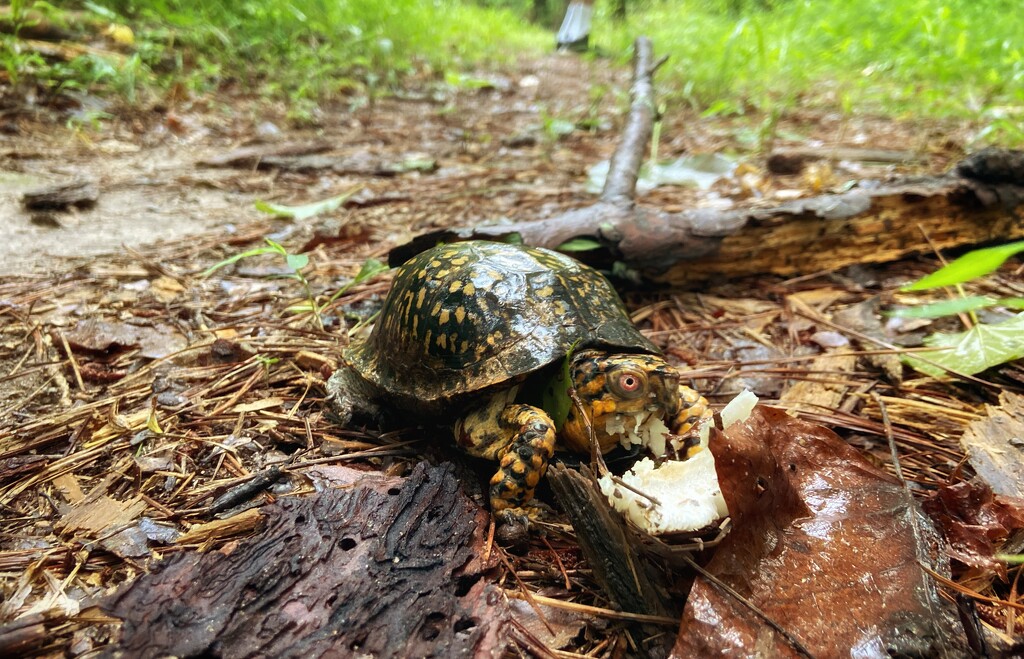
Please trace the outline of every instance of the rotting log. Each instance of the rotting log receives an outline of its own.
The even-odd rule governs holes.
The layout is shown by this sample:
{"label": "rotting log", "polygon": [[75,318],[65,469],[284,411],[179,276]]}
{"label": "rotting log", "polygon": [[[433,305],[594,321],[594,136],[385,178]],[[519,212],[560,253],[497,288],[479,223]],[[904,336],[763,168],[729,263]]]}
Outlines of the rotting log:
{"label": "rotting log", "polygon": [[[320,467],[313,476],[319,490],[314,496],[283,498],[262,510],[267,523],[260,535],[210,553],[180,553],[106,600],[102,609],[124,621],[120,644],[107,650],[107,657],[207,656],[230,657],[366,656],[399,657],[500,656],[508,614],[499,592],[486,576],[491,567],[481,559],[488,525],[486,512],[464,495],[451,465],[429,466],[421,462],[409,477],[400,479],[343,468]],[[323,487],[325,474],[334,480]]]}
{"label": "rotting log", "polygon": [[657,67],[649,40],[642,37],[636,40],[631,108],[601,196],[596,203],[549,218],[433,231],[395,248],[389,257],[393,266],[440,242],[471,239],[511,240],[554,249],[575,238],[594,239],[604,248],[580,255],[595,263],[621,262],[650,279],[675,284],[768,273],[789,276],[828,272],[853,264],[885,262],[931,249],[929,242],[940,249],[1024,237],[1024,226],[1018,215],[1024,205],[1024,153],[990,148],[966,158],[949,174],[878,181],[863,181],[847,191],[771,205],[766,203],[728,210],[698,209],[669,213],[635,204],[635,182],[651,133],[655,103],[652,75]]}
{"label": "rotting log", "polygon": [[[560,506],[565,512],[576,533],[578,543],[604,593],[609,596],[617,607],[626,612],[655,616],[669,616],[672,608],[666,594],[652,574],[650,563],[642,557],[621,516],[612,510],[607,501],[595,487],[595,479],[587,466],[581,466],[579,473],[560,464],[553,464],[548,471],[548,478]],[[635,639],[647,657],[666,656],[671,639],[664,629],[648,625],[635,624],[632,629],[640,636]]]}
{"label": "rotting log", "polygon": [[992,183],[964,178],[956,174],[896,182],[801,200],[776,207],[737,212],[744,219],[742,229],[724,238],[713,252],[688,262],[677,262],[654,279],[679,284],[719,277],[735,277],[765,273],[790,276],[829,272],[858,263],[882,263],[931,250],[930,244],[942,249],[1024,237],[1024,225],[1017,215],[1024,210],[1024,176],[1019,185]]}

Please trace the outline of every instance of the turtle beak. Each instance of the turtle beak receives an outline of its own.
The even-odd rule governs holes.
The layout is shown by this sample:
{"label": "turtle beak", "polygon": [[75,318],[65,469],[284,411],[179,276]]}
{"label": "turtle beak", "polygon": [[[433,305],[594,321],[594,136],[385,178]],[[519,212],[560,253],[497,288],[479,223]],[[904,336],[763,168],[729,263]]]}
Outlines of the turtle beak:
{"label": "turtle beak", "polygon": [[649,376],[649,394],[651,400],[647,408],[652,411],[663,411],[665,418],[673,418],[679,411],[680,402],[679,389],[680,376],[677,370],[672,366],[665,364],[654,369]]}

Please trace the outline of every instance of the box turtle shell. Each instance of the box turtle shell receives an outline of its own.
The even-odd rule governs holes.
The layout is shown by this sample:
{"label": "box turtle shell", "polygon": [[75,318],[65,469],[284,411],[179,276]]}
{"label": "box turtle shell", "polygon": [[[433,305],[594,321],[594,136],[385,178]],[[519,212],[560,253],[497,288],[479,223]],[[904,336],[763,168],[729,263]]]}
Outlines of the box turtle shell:
{"label": "box turtle shell", "polygon": [[468,241],[440,245],[409,260],[400,268],[369,338],[345,352],[346,361],[401,408],[441,413],[466,396],[521,377],[562,359],[574,349],[607,348],[622,352],[659,353],[656,347],[634,327],[616,291],[602,274],[568,256],[547,249],[486,241]]}

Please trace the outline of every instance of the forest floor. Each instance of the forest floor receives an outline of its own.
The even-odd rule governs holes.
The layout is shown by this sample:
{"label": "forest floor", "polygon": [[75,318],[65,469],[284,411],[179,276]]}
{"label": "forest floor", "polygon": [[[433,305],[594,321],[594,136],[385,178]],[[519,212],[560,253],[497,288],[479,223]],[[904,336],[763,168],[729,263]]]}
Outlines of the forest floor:
{"label": "forest floor", "polygon": [[[352,109],[342,106],[320,113],[316,127],[290,129],[282,108],[238,96],[206,97],[169,106],[123,111],[93,130],[64,127],[65,112],[43,106],[11,108],[4,113],[4,130],[0,137],[0,216],[6,218],[7,237],[0,246],[0,273],[9,275],[69,268],[68,258],[85,257],[211,232],[229,231],[266,217],[252,206],[255,200],[289,204],[307,203],[359,187],[358,199],[376,199],[371,223],[379,227],[380,249],[401,237],[392,233],[497,218],[541,217],[592,199],[585,191],[586,169],[611,155],[624,114],[630,74],[604,59],[589,60],[566,54],[522,62],[517,71],[479,76],[460,89],[428,80],[413,90]],[[901,149],[920,157],[912,170],[938,173],[962,156],[971,126],[963,122],[905,121],[810,110],[795,112],[779,121],[770,143],[761,138],[761,116],[704,119],[684,110],[668,107],[660,145],[660,157],[726,152],[757,166],[764,147],[785,145]],[[232,168],[202,166],[204,161],[241,146],[264,145],[264,152],[288,143],[302,143],[345,162],[349,172],[311,167],[299,172],[255,167],[255,159]],[[21,204],[22,191],[81,178],[97,182],[101,193],[94,206],[57,213],[30,212]],[[654,205],[683,206],[701,202],[687,187],[661,188],[644,200]],[[374,169],[397,168],[412,157],[436,161],[437,169],[427,174],[374,176]],[[860,168],[854,175],[882,177],[896,173],[896,167]],[[769,187],[787,189],[801,182],[782,178]],[[349,223],[363,221],[358,207],[344,216]],[[841,183],[842,171],[822,184]],[[81,103],[103,103],[86,97]]]}
{"label": "forest floor", "polygon": [[[289,128],[282,109],[228,95],[121,113],[95,130],[67,130],[52,108],[33,106],[5,112],[0,140],[0,212],[7,233],[0,245],[0,506],[3,510],[0,623],[41,614],[47,633],[25,642],[32,652],[85,654],[112,639],[111,620],[86,608],[93,599],[147,571],[149,558],[222,545],[233,535],[187,536],[213,519],[209,500],[277,463],[291,470],[333,460],[398,475],[441,450],[412,430],[391,436],[338,427],[322,412],[322,378],[336,363],[350,328],[387,292],[387,276],[358,283],[322,310],[321,319],[290,311],[308,296],[274,256],[246,259],[207,278],[204,269],[271,239],[311,258],[304,276],[318,301],[352,280],[367,261],[429,229],[545,217],[592,203],[586,171],[614,151],[627,105],[630,73],[604,60],[553,54],[502,73],[485,73],[457,87],[429,80],[372,103],[324,111],[310,128]],[[749,387],[765,402],[800,408],[785,392],[817,375],[842,388],[832,409],[803,410],[802,417],[829,425],[883,469],[891,472],[889,439],[895,439],[907,478],[922,488],[936,488],[962,467],[959,437],[997,401],[999,388],[971,388],[910,374],[893,382],[873,365],[803,367],[834,339],[799,309],[829,315],[888,292],[927,270],[914,260],[787,280],[777,277],[708,282],[689,291],[631,290],[623,295],[639,326],[674,359],[695,368],[694,381],[717,406]],[[760,117],[705,118],[669,107],[661,130],[660,157],[716,153],[735,158],[741,168],[707,189],[666,185],[640,196],[639,203],[667,210],[776,202],[843,187],[849,180],[944,172],[964,155],[972,126],[959,122],[897,120],[810,109],[783,116],[766,142]],[[568,535],[554,533],[505,565],[539,593],[582,599],[616,618],[591,581]],[[904,164],[838,163],[783,177],[765,171],[765,150],[779,146],[881,148],[908,152]],[[612,656],[625,648],[617,630],[592,624],[584,633],[578,614],[546,642],[552,649]],[[21,202],[25,189],[80,179],[94,181],[100,194],[93,205],[31,212]],[[339,207],[306,219],[271,217],[256,202],[300,206],[347,194]],[[154,520],[171,535],[120,536],[141,519]],[[990,624],[1015,624],[992,613]]]}

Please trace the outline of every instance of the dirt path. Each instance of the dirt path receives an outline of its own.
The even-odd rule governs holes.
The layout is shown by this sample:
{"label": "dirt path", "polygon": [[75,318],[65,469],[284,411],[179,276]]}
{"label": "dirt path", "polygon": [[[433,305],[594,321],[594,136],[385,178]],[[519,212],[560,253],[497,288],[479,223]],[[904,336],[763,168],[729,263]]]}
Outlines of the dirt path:
{"label": "dirt path", "polygon": [[[0,137],[0,218],[6,231],[0,247],[0,275],[67,269],[66,258],[87,257],[212,232],[229,234],[252,221],[267,218],[253,207],[256,200],[299,205],[358,188],[357,203],[336,218],[369,226],[381,247],[423,229],[487,219],[541,217],[590,202],[585,188],[586,169],[611,154],[628,95],[629,71],[610,60],[556,55],[520,62],[511,74],[482,74],[455,88],[437,81],[422,81],[411,90],[356,109],[342,106],[321,113],[315,128],[290,128],[282,113],[245,99],[215,98],[109,122],[96,132],[75,132],[63,126],[25,122]],[[839,144],[908,149],[927,154],[922,169],[935,172],[960,155],[964,128],[867,118],[848,119],[831,113],[795,111],[779,125],[777,144]],[[669,109],[661,136],[661,157],[726,150],[742,154],[756,149],[757,117],[700,119],[684,108]],[[318,165],[301,168],[205,167],[199,163],[238,147],[315,142],[326,146]],[[94,208],[32,214],[21,205],[21,193],[34,187],[87,177],[97,182],[101,193]],[[659,188],[644,201],[671,210],[706,202],[688,188]],[[437,171],[383,176],[373,172],[425,159],[436,161]],[[775,187],[806,187],[804,181],[772,181]],[[892,168],[855,174],[883,176]],[[575,123],[572,134],[559,134]],[[709,203],[722,202],[713,194]]]}
{"label": "dirt path", "polygon": [[[579,131],[558,143],[544,120],[585,118],[592,103],[605,115],[614,113],[614,105],[629,77],[607,61],[588,62],[572,56],[551,56],[523,64],[515,74],[483,76],[493,87],[454,89],[430,83],[404,98],[391,98],[349,113],[344,107],[322,116],[319,128],[289,129],[285,120],[243,101],[234,111],[200,105],[139,120],[119,120],[95,133],[75,133],[62,126],[23,125],[20,134],[0,137],[0,217],[4,218],[7,239],[0,243],[0,275],[63,269],[62,259],[101,254],[210,231],[223,231],[263,217],[252,205],[258,199],[290,204],[309,203],[362,185],[361,198],[376,209],[371,223],[406,231],[472,214],[484,217],[516,213],[524,201],[516,191],[532,190],[531,198],[557,202],[580,191],[580,170],[612,144],[614,125],[592,134]],[[237,147],[291,142],[322,142],[328,145],[327,158],[370,166],[397,165],[419,156],[435,160],[440,169],[426,177],[415,173],[386,177],[363,173],[307,170],[298,172],[205,167],[197,163]],[[32,213],[22,206],[21,194],[29,188],[87,177],[97,182],[101,193],[95,207],[61,212]],[[431,203],[441,194],[441,209]]]}

